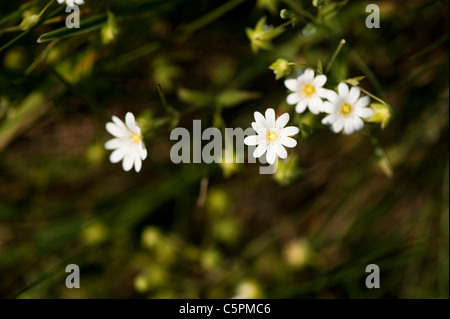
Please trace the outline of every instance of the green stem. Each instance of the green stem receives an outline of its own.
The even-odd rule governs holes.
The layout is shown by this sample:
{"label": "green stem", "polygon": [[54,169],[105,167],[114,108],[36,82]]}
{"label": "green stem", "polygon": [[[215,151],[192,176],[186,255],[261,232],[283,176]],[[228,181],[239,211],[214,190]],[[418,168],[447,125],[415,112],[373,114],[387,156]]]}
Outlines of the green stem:
{"label": "green stem", "polygon": [[393,114],[393,111],[390,105],[383,101],[383,100],[372,94],[363,88],[359,86],[357,86],[362,92],[374,99],[378,101],[384,105],[388,108],[391,114]]}
{"label": "green stem", "polygon": [[325,73],[328,73],[330,71],[333,64],[336,58],[343,46],[346,42],[345,39],[341,39],[341,40],[331,59],[326,68]]}
{"label": "green stem", "polygon": [[41,18],[41,17],[45,12],[52,4],[55,0],[50,0],[48,4],[47,2],[47,4],[38,15],[39,19]]}
{"label": "green stem", "polygon": [[246,0],[230,0],[221,6],[217,8],[209,13],[190,23],[182,28],[181,31],[182,34],[187,35],[199,29],[212,22],[244,2]]}
{"label": "green stem", "polygon": [[293,9],[298,14],[303,16],[315,23],[316,21],[316,17],[312,14],[299,5],[298,3],[291,0],[283,0],[284,4],[285,3]]}

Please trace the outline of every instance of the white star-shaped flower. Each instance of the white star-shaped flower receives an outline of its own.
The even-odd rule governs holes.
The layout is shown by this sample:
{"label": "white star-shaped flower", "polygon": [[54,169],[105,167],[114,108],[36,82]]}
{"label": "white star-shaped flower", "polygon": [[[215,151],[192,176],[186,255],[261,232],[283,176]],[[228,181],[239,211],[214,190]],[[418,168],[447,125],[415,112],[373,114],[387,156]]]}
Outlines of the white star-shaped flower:
{"label": "white star-shaped flower", "polygon": [[293,126],[285,127],[289,120],[289,114],[285,113],[276,119],[275,118],[275,113],[274,109],[270,108],[265,111],[265,117],[259,112],[254,113],[255,120],[252,124],[252,127],[258,135],[249,136],[244,139],[244,143],[248,145],[258,145],[252,155],[256,158],[260,158],[266,151],[266,159],[269,164],[274,164],[277,155],[283,159],[287,157],[287,153],[284,147],[296,147],[297,141],[289,136],[295,135],[299,132],[298,128]]}
{"label": "white star-shaped flower", "polygon": [[364,121],[360,118],[367,118],[373,115],[373,110],[368,106],[371,99],[367,96],[360,97],[360,89],[353,87],[350,90],[346,83],[340,83],[338,86],[338,95],[336,92],[329,90],[327,97],[328,101],[324,102],[324,111],[330,114],[322,120],[322,124],[331,125],[331,129],[334,133],[338,133],[342,131],[346,136],[356,131],[360,131],[364,126]]}
{"label": "white star-shaped flower", "polygon": [[313,114],[317,114],[323,111],[323,103],[322,98],[326,98],[328,90],[323,87],[327,80],[326,75],[319,75],[315,77],[314,71],[311,69],[306,69],[305,72],[296,79],[289,79],[284,82],[286,87],[293,92],[287,96],[287,103],[291,105],[296,104],[296,108],[295,109],[297,113],[302,113],[306,110],[307,106]]}
{"label": "white star-shaped flower", "polygon": [[106,124],[106,130],[115,137],[107,142],[105,144],[105,148],[109,150],[114,150],[110,156],[110,160],[113,164],[123,160],[122,164],[124,171],[130,171],[134,164],[135,171],[139,172],[142,166],[142,162],[147,156],[147,151],[142,139],[141,130],[137,123],[133,114],[128,112],[125,118],[125,123],[115,116],[111,116],[113,121]]}
{"label": "white star-shaped flower", "polygon": [[84,0],[57,0],[58,3],[61,4],[65,2],[67,6],[74,6],[74,4],[79,5],[80,5],[84,4]]}

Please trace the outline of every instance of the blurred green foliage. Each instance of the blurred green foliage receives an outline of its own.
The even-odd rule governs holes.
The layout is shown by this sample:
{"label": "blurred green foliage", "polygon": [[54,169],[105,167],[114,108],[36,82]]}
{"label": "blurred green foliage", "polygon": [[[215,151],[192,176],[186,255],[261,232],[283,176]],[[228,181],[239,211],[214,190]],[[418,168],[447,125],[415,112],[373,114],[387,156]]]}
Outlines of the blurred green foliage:
{"label": "blurred green foliage", "polygon": [[[258,0],[194,1],[171,0],[89,1],[81,7],[81,29],[66,29],[64,7],[48,1],[2,1],[0,17],[0,296],[10,298],[229,298],[233,296],[279,298],[449,298],[449,203],[448,108],[449,102],[448,1],[377,1],[381,14],[381,29],[368,29],[365,25],[367,1]],[[279,112],[294,112],[286,102],[286,90],[273,71],[279,68],[274,61],[287,61],[321,70],[330,65],[327,84],[333,86],[349,78],[390,105],[395,116],[377,102],[384,131],[378,124],[368,125],[366,130],[349,136],[335,135],[320,123],[320,118],[305,114],[290,117],[301,129],[302,139],[275,176],[259,175],[257,165],[172,164],[169,159],[171,126],[191,127],[192,119],[202,119],[202,127],[249,127],[254,111],[274,107]],[[120,165],[109,164],[103,144],[109,137],[103,127],[112,114],[123,118],[127,110],[141,115],[138,121],[146,127],[149,155],[140,174],[122,172]],[[364,284],[366,264],[377,263],[381,269],[381,289],[367,289]],[[65,266],[74,263],[81,267],[81,289],[65,288]],[[286,75],[294,76],[294,68],[282,68]],[[347,41],[333,57],[342,38]]]}

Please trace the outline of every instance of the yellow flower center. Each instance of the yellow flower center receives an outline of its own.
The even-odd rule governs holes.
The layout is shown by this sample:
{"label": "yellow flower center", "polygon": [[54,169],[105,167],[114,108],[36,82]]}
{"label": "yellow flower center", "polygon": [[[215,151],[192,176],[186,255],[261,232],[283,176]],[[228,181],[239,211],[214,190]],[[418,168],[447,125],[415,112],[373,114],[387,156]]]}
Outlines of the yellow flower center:
{"label": "yellow flower center", "polygon": [[308,98],[312,98],[311,97],[315,92],[315,87],[312,85],[308,84],[303,86],[303,90],[302,95],[306,95]]}
{"label": "yellow flower center", "polygon": [[137,144],[138,143],[139,143],[141,139],[139,135],[135,133],[132,133],[131,138],[133,142]]}
{"label": "yellow flower center", "polygon": [[267,132],[266,136],[266,140],[270,143],[271,143],[278,140],[278,133],[276,129],[268,129]]}
{"label": "yellow flower center", "polygon": [[352,108],[349,104],[345,103],[341,106],[340,114],[341,113],[345,116],[350,114],[352,112]]}

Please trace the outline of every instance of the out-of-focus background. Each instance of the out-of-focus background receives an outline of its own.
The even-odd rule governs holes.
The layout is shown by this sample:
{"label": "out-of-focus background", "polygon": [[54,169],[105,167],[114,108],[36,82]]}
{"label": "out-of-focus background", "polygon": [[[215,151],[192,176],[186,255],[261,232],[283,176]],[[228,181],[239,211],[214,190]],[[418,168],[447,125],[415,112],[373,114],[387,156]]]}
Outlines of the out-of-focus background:
{"label": "out-of-focus background", "polygon": [[[47,1],[0,1],[0,296],[7,298],[343,298],[449,298],[449,193],[448,110],[449,104],[448,1],[312,1],[308,0],[150,1],[85,1],[81,8],[81,32],[64,29],[65,7]],[[258,165],[174,164],[170,161],[170,132],[173,125],[191,128],[193,119],[201,119],[203,127],[249,127],[255,110],[263,112],[268,106],[291,114],[291,124],[308,124],[296,148],[289,150],[291,162],[274,175],[258,175]],[[286,104],[286,88],[268,67],[279,57],[316,68],[319,61],[326,67],[342,38],[346,40],[327,75],[329,89],[348,78],[366,76],[359,85],[390,104],[395,112],[388,126],[381,130],[379,123],[366,124],[365,130],[348,136],[333,133],[319,122],[322,117],[303,114],[294,118],[294,107]],[[146,143],[149,154],[140,173],[122,171],[121,164],[111,164],[103,144],[112,137],[104,129],[112,114],[122,118],[130,110],[147,131]],[[267,16],[267,24],[277,26],[287,22],[279,16],[282,9],[291,10],[298,20],[272,41],[273,49],[252,52],[245,28],[254,28],[260,17]],[[77,264],[81,271],[81,289],[68,289],[65,285],[67,264]],[[381,289],[366,289],[366,265],[377,264],[381,270]],[[380,7],[380,29],[367,29],[365,7],[372,2]],[[170,107],[165,109],[157,88],[158,83]],[[32,19],[43,12],[38,21]]]}

